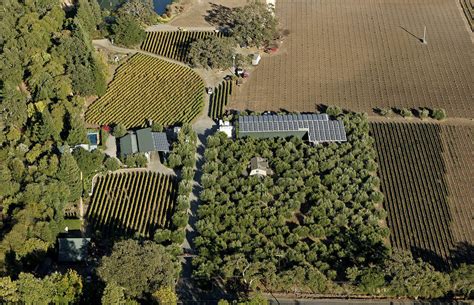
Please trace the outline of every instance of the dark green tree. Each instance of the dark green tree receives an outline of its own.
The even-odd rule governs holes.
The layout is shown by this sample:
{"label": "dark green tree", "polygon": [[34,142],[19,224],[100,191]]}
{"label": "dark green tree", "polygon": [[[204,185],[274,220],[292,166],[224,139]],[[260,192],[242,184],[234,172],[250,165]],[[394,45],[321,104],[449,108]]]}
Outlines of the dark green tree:
{"label": "dark green tree", "polygon": [[68,185],[70,192],[68,199],[71,202],[75,201],[80,198],[82,194],[82,190],[81,171],[73,156],[68,152],[70,151],[65,151],[60,159],[60,163],[59,170],[57,174],[57,178],[62,181]]}
{"label": "dark green tree", "polygon": [[273,12],[273,8],[271,8],[264,2],[253,0],[251,2],[243,7],[237,8],[233,10],[230,22],[230,31],[237,42],[243,45],[260,47],[277,38],[278,32],[277,25],[278,23]]}
{"label": "dark green tree", "polygon": [[210,36],[204,39],[197,40],[191,44],[188,56],[190,64],[195,67],[202,67],[208,69],[225,69],[231,67],[233,63],[233,56],[235,56],[234,49],[235,42],[232,38],[212,36]]}
{"label": "dark green tree", "polygon": [[114,283],[124,288],[126,296],[134,298],[143,298],[146,294],[150,294],[165,286],[169,286],[174,287],[176,281],[179,273],[179,263],[171,255],[167,253],[164,247],[149,241],[141,243],[134,240],[125,240],[116,243],[113,248],[111,255],[102,258],[101,264],[97,270],[100,277],[106,284]]}
{"label": "dark green tree", "polygon": [[116,17],[115,23],[112,26],[112,36],[115,43],[129,47],[137,46],[144,40],[146,36],[145,32],[140,23],[133,17],[126,15]]}

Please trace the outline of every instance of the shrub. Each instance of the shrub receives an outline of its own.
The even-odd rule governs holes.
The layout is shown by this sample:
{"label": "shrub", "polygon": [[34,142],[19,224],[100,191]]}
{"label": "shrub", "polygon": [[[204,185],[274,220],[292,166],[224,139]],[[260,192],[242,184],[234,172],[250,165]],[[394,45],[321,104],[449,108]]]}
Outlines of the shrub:
{"label": "shrub", "polygon": [[411,110],[407,108],[402,108],[400,111],[400,115],[404,117],[405,118],[414,116],[413,115],[413,114]]}
{"label": "shrub", "polygon": [[378,113],[383,116],[391,116],[393,113],[392,109],[388,107],[389,108],[380,108],[378,109]]}
{"label": "shrub", "polygon": [[140,153],[136,153],[138,154],[133,154],[129,155],[126,157],[124,162],[127,167],[146,167],[148,161],[145,155]]}
{"label": "shrub", "polygon": [[428,118],[430,113],[428,109],[424,108],[425,109],[420,109],[418,110],[418,114],[419,118],[423,120],[427,118]]}
{"label": "shrub", "polygon": [[153,133],[154,132],[162,132],[163,130],[163,125],[159,124],[161,123],[154,122],[151,127]]}
{"label": "shrub", "polygon": [[114,171],[120,169],[121,166],[120,165],[119,161],[115,158],[109,157],[109,159],[108,157],[104,163],[105,168],[109,171]]}
{"label": "shrub", "polygon": [[436,108],[432,110],[431,116],[432,118],[438,120],[442,120],[446,118],[447,116],[446,111],[444,109],[440,108]]}
{"label": "shrub", "polygon": [[114,137],[119,138],[125,136],[127,132],[126,128],[121,124],[119,123],[115,125],[113,129],[112,134]]}
{"label": "shrub", "polygon": [[335,116],[334,117],[339,115],[342,114],[342,108],[337,106],[328,106],[326,110],[326,113],[331,116]]}

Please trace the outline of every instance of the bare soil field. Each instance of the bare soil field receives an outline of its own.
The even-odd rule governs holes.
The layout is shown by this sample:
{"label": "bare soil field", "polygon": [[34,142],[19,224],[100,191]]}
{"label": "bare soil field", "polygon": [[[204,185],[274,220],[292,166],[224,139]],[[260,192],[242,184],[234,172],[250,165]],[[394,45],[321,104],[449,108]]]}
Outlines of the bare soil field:
{"label": "bare soil field", "polygon": [[[270,110],[286,109],[294,111],[314,111],[318,104],[341,106],[352,110],[370,112],[376,107],[441,107],[446,109],[448,116],[473,118],[474,114],[474,64],[473,39],[457,0],[290,0],[278,0],[276,6],[277,15],[283,28],[291,32],[284,40],[282,49],[273,56],[263,59],[247,81],[235,91],[230,107],[235,109]],[[427,44],[421,43],[424,24],[427,28]]]}
{"label": "bare soil field", "polygon": [[443,154],[446,167],[446,180],[448,187],[448,203],[450,207],[453,218],[451,224],[451,228],[454,240],[454,244],[457,250],[454,256],[460,256],[460,260],[469,260],[473,264],[474,256],[474,157],[474,142],[472,138],[474,134],[474,125],[468,126],[453,126],[447,125],[441,127],[442,140],[444,150]]}
{"label": "bare soil field", "polygon": [[379,123],[371,123],[371,130],[374,137],[380,167],[381,189],[385,196],[384,207],[388,213],[387,223],[391,231],[390,240],[394,247],[411,251],[415,256],[420,257],[441,269],[447,269],[456,263],[473,261],[474,228],[474,208],[472,198],[474,198],[474,166],[472,165],[474,144],[470,139],[474,131],[474,124],[458,125],[423,123]]}

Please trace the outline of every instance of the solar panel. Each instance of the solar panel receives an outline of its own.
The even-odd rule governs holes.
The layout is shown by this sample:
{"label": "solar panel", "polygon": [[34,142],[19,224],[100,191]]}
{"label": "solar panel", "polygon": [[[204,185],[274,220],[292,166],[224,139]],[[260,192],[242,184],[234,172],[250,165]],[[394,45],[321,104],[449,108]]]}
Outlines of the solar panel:
{"label": "solar panel", "polygon": [[329,116],[326,114],[290,114],[286,115],[273,115],[251,116],[239,116],[239,129],[243,132],[258,132],[283,131],[308,130],[308,140],[312,142],[345,141],[347,140],[343,122],[335,120],[329,120]]}

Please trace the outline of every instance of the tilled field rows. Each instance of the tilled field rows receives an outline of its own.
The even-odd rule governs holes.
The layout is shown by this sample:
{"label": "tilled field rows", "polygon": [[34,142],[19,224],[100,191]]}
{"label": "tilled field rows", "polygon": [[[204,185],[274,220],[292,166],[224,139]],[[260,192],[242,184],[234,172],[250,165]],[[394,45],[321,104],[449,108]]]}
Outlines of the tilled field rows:
{"label": "tilled field rows", "polygon": [[[449,194],[448,201],[451,208],[453,217],[452,228],[453,235],[458,247],[458,251],[463,251],[463,244],[474,245],[474,143],[473,139],[474,131],[474,126],[442,126],[442,137],[444,149],[444,155],[446,166],[448,188],[450,192]],[[472,251],[470,260],[474,260]],[[470,255],[466,252],[465,255]]]}
{"label": "tilled field rows", "polygon": [[[474,117],[474,75],[472,71],[474,59],[473,45],[456,0],[398,0],[394,1],[376,0],[278,0],[276,8],[282,26],[291,32],[285,39],[282,48],[276,55],[264,59],[243,86],[237,89],[232,104],[236,109],[275,110],[280,108],[297,111],[314,111],[318,104],[333,104],[354,110],[370,112],[375,107],[381,106],[404,107],[441,107],[446,109],[449,116]],[[427,46],[420,42],[424,25],[427,26]]]}
{"label": "tilled field rows", "polygon": [[391,241],[393,246],[412,251],[415,255],[423,258],[440,268],[446,268],[453,263],[472,260],[466,253],[466,247],[472,246],[474,233],[472,200],[474,193],[472,188],[474,173],[474,169],[471,163],[474,146],[470,138],[474,129],[468,126],[455,126],[419,123],[372,123],[371,128],[376,144],[381,174],[381,186],[386,198],[384,205],[388,213],[388,225],[391,231]]}

